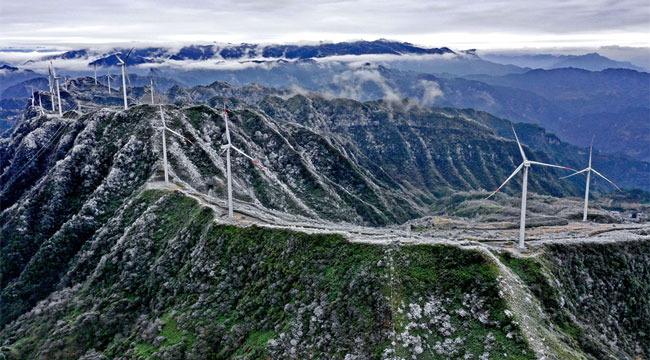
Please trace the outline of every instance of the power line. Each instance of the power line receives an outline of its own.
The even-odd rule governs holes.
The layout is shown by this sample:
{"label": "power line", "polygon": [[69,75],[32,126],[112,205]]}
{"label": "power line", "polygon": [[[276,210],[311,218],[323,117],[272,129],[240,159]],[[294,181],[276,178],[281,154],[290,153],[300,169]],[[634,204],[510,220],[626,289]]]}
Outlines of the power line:
{"label": "power line", "polygon": [[18,171],[13,177],[13,179],[16,179],[33,161],[45,152],[53,142],[55,138],[63,133],[72,122],[69,122],[65,124],[61,124],[57,130],[52,136],[46,144],[38,150],[36,154],[31,157]]}

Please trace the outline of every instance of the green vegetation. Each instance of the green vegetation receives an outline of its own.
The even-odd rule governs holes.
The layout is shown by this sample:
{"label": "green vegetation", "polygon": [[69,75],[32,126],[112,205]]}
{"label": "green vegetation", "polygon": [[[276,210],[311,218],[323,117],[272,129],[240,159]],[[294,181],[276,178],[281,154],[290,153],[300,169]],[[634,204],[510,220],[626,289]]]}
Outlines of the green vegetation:
{"label": "green vegetation", "polygon": [[544,275],[544,269],[542,264],[542,260],[534,258],[526,258],[514,256],[509,252],[502,252],[500,256],[501,261],[513,270],[528,287],[535,296],[539,299],[543,306],[546,313],[550,315],[554,323],[560,326],[561,329],[566,329],[570,335],[576,334],[579,330],[573,322],[569,318],[565,310],[559,303],[561,297],[556,288],[549,283],[548,276]]}
{"label": "green vegetation", "polygon": [[650,330],[650,315],[647,311],[650,306],[650,285],[647,265],[650,260],[650,245],[646,241],[612,244],[579,244],[573,245],[559,244],[549,245],[543,256],[532,258],[521,258],[506,252],[500,255],[501,260],[517,274],[540,301],[552,324],[547,324],[567,335],[573,346],[598,359],[611,358],[647,357],[648,348],[641,345],[649,343],[648,334]]}
{"label": "green vegetation", "polygon": [[[341,358],[350,353],[365,354],[377,359],[390,348],[393,327],[401,337],[395,350],[398,355],[415,354],[416,348],[408,343],[409,336],[417,336],[427,354],[437,354],[433,358],[447,358],[451,352],[480,354],[487,350],[497,359],[505,352],[512,358],[525,358],[526,345],[513,323],[503,316],[504,302],[498,296],[495,267],[478,253],[447,246],[381,246],[348,242],[339,235],[311,235],[284,230],[274,230],[253,226],[245,228],[212,223],[212,211],[177,192],[145,191],[130,201],[85,248],[84,261],[77,263],[70,277],[81,280],[80,274],[93,274],[62,299],[64,306],[59,313],[44,313],[25,322],[16,323],[2,332],[6,336],[30,337],[63,344],[63,351],[47,347],[40,353],[49,358],[78,357],[91,348],[109,357],[144,358],[173,358],[177,353],[206,358],[287,358],[294,352],[298,357]],[[452,328],[440,330],[441,323],[430,323],[434,336],[419,328],[407,331],[409,306],[425,307],[432,298],[442,301],[433,313],[425,312],[430,319],[449,317]],[[18,348],[22,357],[28,357],[36,351],[36,343],[24,342]],[[447,351],[435,344],[460,337],[463,345]],[[463,308],[468,315],[457,315]],[[492,339],[487,349],[486,338]]]}

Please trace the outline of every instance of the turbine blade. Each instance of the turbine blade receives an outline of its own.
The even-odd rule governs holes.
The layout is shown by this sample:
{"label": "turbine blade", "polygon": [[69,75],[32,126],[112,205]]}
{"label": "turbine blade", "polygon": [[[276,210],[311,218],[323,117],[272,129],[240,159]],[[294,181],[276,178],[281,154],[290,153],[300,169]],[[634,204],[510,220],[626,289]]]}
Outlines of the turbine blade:
{"label": "turbine blade", "polygon": [[[163,109],[161,104],[158,105],[160,105],[160,110],[161,120],[164,128],[165,127],[166,127],[165,121],[164,120]],[[160,103],[160,97],[159,99],[159,103]]]}
{"label": "turbine blade", "polygon": [[224,115],[226,131],[226,135],[228,143],[229,144],[231,144],[231,140],[228,123],[228,118],[225,100],[224,103]]}
{"label": "turbine blade", "polygon": [[490,198],[498,192],[499,192],[502,187],[507,183],[523,168],[524,164],[523,161],[514,171],[501,185],[501,186],[492,193],[486,198],[484,199],[486,200]]}
{"label": "turbine blade", "polygon": [[117,55],[119,54],[114,54],[117,59],[122,63],[124,63],[124,61]]}
{"label": "turbine blade", "polygon": [[251,160],[256,164],[262,167],[263,170],[267,170],[267,168],[265,167],[257,160],[248,155],[238,148],[234,146],[231,145],[230,147],[244,156]]}
{"label": "turbine blade", "polygon": [[524,151],[516,133],[513,123],[511,121],[511,126],[515,137],[521,154],[524,161],[528,160],[527,159],[525,155]]}
{"label": "turbine blade", "polygon": [[589,170],[589,168],[585,168],[587,169],[584,169],[580,171],[574,172],[574,173],[567,176],[560,177],[559,179],[565,179],[579,174],[584,173],[584,172]]}
{"label": "turbine blade", "polygon": [[545,166],[557,168],[568,170],[576,171],[577,170],[568,167],[556,165],[544,163],[539,162],[535,161],[529,161],[530,164]]}
{"label": "turbine blade", "polygon": [[591,167],[592,161],[592,153],[593,147],[594,135],[592,135],[592,139],[590,147],[589,158],[589,167]]}
{"label": "turbine blade", "polygon": [[129,88],[133,89],[130,79],[130,78],[127,67],[125,66],[127,65],[123,65],[124,67],[125,72],[127,81],[128,81],[129,87]]}
{"label": "turbine blade", "polygon": [[164,129],[168,130],[169,131],[173,134],[182,138],[194,146],[195,144],[187,138],[180,134],[176,132],[165,126]]}
{"label": "turbine blade", "polygon": [[622,192],[622,191],[614,182],[610,180],[600,173],[593,169],[592,170],[592,171],[607,181],[617,189]]}
{"label": "turbine blade", "polygon": [[126,62],[130,56],[132,52],[134,49],[135,48],[131,48],[131,49],[128,53],[124,60],[125,64]]}

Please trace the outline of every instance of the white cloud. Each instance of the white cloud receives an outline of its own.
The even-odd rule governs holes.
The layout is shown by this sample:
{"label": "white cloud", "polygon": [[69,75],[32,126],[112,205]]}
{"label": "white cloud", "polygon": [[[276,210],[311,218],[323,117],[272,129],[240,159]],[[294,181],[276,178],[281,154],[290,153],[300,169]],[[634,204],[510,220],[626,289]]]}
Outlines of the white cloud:
{"label": "white cloud", "polygon": [[423,105],[434,105],[436,101],[436,98],[440,98],[444,97],[444,94],[440,88],[439,84],[437,82],[428,80],[420,80],[419,84],[423,89],[423,94],[420,100]]}
{"label": "white cloud", "polygon": [[335,96],[360,100],[367,95],[367,91],[363,88],[366,83],[374,83],[382,91],[384,100],[397,101],[403,97],[396,90],[391,87],[377,69],[372,67],[367,67],[365,68],[361,68],[349,70],[336,75],[333,79],[333,83],[338,86],[339,90]]}
{"label": "white cloud", "polygon": [[44,2],[39,0],[5,1],[0,2],[0,44],[56,44],[105,43],[137,41],[178,42],[286,42],[327,40],[342,41],[356,38],[373,39],[382,37],[399,39],[432,46],[479,47],[507,47],[562,45],[589,44],[593,46],[610,45],[647,46],[647,30],[650,23],[650,3],[646,0],[570,0],[558,2],[519,0],[490,0],[478,2],[401,0],[332,0],[313,2],[294,0],[231,0],[201,1],[141,0],[137,1],[113,0],[97,2],[77,0],[58,2]]}

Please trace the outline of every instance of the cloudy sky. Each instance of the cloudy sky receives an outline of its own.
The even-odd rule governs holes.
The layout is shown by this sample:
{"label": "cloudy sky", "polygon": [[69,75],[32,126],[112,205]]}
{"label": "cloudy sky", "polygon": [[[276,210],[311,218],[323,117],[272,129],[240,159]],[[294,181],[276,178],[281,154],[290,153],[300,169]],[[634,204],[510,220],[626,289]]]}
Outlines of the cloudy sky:
{"label": "cloudy sky", "polygon": [[426,1],[420,0],[332,0],[316,1],[294,0],[219,0],[215,1],[129,0],[109,0],[105,1],[71,0],[50,1],[36,0],[0,0],[0,46],[63,45],[138,42],[196,43],[215,42],[259,42],[341,41],[357,39],[373,40],[379,38],[408,41],[421,45],[487,49],[502,48],[598,47],[615,45],[634,47],[647,47],[650,30],[650,0],[568,0],[564,1],[484,0],[471,5],[469,1],[451,0]]}

